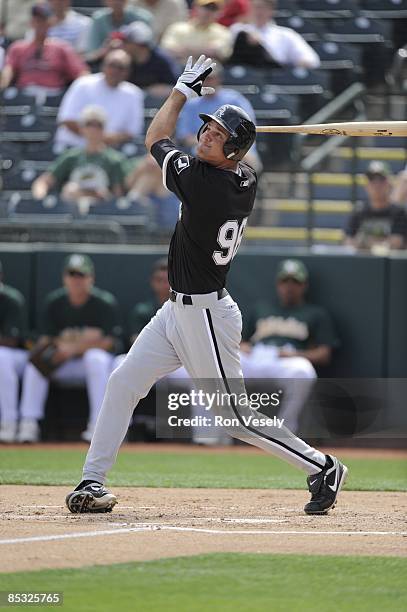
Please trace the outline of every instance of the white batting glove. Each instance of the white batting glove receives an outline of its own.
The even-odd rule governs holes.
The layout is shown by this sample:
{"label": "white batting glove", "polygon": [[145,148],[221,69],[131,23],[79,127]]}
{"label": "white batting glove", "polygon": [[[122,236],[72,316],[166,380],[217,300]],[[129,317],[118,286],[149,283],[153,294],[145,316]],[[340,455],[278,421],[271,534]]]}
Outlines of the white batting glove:
{"label": "white batting glove", "polygon": [[184,94],[187,100],[196,97],[214,93],[216,91],[211,87],[203,87],[203,83],[207,77],[212,71],[216,64],[211,58],[206,58],[206,55],[201,55],[194,65],[192,65],[193,61],[192,56],[189,57],[185,67],[184,71],[179,78],[174,88]]}

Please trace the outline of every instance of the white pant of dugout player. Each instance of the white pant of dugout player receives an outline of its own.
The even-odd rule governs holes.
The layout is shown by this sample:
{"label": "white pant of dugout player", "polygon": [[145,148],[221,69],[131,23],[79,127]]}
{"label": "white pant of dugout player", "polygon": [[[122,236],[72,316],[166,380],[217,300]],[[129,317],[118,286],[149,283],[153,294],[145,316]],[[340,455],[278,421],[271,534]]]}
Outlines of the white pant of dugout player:
{"label": "white pant of dugout player", "polygon": [[[57,381],[82,381],[86,383],[89,401],[89,410],[88,429],[92,430],[96,421],[103,399],[113,360],[113,356],[105,350],[95,348],[87,350],[81,358],[70,359],[64,363],[52,373],[51,379]],[[49,389],[49,379],[43,376],[32,364],[28,363],[24,371],[20,412],[21,420],[33,420],[38,421],[44,417],[46,401]]]}
{"label": "white pant of dugout player", "polygon": [[[204,379],[215,381],[216,388],[239,395],[245,391],[239,356],[239,346],[241,338],[242,319],[238,306],[229,295],[220,300],[215,293],[192,296],[194,305],[183,305],[182,294],[178,294],[176,302],[167,301],[140,334],[123,362],[111,375],[83,471],[83,479],[104,483],[107,473],[114,463],[121,443],[125,437],[134,408],[156,381],[183,365],[191,378],[197,381]],[[260,416],[247,405],[235,408],[232,402],[216,409],[226,418],[239,418],[241,425],[227,430],[235,437],[257,446],[283,459],[310,474],[318,473],[325,464],[325,455],[310,446],[295,436],[285,427],[253,427],[242,424],[242,417]]]}

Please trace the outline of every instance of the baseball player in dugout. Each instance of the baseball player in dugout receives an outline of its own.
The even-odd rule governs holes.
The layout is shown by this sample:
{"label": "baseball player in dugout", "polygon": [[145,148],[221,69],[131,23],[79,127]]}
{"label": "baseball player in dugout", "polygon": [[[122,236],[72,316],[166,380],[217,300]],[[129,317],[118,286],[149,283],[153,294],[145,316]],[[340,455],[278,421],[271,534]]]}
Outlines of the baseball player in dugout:
{"label": "baseball player in dugout", "polygon": [[37,442],[40,434],[39,422],[44,415],[50,380],[60,381],[79,380],[86,382],[90,408],[87,428],[80,436],[86,441],[90,441],[101,405],[115,354],[120,345],[122,331],[119,321],[117,302],[113,295],[94,286],[95,273],[93,262],[88,256],[81,254],[72,254],[66,258],[62,271],[63,286],[47,296],[44,310],[42,334],[30,355],[30,361],[24,370],[20,411],[21,421],[17,438],[17,442]]}
{"label": "baseball player in dugout", "polygon": [[274,379],[283,391],[283,398],[280,406],[279,417],[284,419],[284,425],[296,434],[301,414],[314,384],[318,369],[329,365],[333,351],[339,344],[330,315],[324,308],[306,300],[308,285],[308,270],[302,261],[295,259],[285,259],[279,265],[276,277],[276,299],[271,302],[260,302],[255,304],[243,327],[243,341],[241,345],[241,363],[245,378],[255,378]]}
{"label": "baseball player in dugout", "polygon": [[183,365],[195,384],[202,380],[206,390],[219,390],[231,399],[217,403],[212,409],[230,425],[228,431],[232,436],[270,452],[305,472],[311,497],[304,509],[307,514],[325,514],[335,506],[338,494],[346,478],[347,469],[336,457],[324,454],[297,437],[282,424],[274,427],[259,424],[258,413],[251,406],[249,401],[237,404],[233,398],[245,396],[245,389],[239,354],[242,328],[242,317],[238,306],[225,288],[227,273],[240,244],[246,223],[253,208],[256,194],[257,178],[251,167],[244,162],[244,156],[255,140],[256,127],[240,107],[224,105],[211,115],[201,114],[202,124],[199,130],[196,157],[190,156],[178,148],[172,140],[179,114],[187,99],[212,92],[203,84],[213,68],[212,60],[201,55],[195,63],[190,57],[172,92],[154,118],[146,134],[146,146],[161,167],[165,186],[178,196],[181,202],[180,216],[171,239],[168,261],[170,288],[169,298],[138,336],[122,364],[111,374],[83,470],[82,481],[66,498],[67,508],[74,513],[111,511],[118,499],[105,486],[106,475],[114,463],[121,443],[125,437],[133,410],[156,381]]}
{"label": "baseball player in dugout", "polygon": [[0,417],[1,421],[0,432],[0,443],[12,443],[16,440],[18,421],[18,408],[19,380],[23,373],[27,360],[27,352],[24,348],[24,342],[26,338],[25,311],[25,301],[23,295],[16,289],[5,284],[2,265],[0,261]]}

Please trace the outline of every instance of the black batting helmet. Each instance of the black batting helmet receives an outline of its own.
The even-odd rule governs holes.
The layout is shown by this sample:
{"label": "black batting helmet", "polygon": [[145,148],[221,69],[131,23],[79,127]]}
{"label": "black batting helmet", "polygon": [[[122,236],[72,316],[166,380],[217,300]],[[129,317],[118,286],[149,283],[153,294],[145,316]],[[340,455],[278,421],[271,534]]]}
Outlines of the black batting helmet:
{"label": "black batting helmet", "polygon": [[225,129],[230,135],[223,148],[224,154],[226,158],[236,160],[241,160],[255,141],[256,133],[256,129],[254,124],[247,113],[239,107],[232,105],[226,104],[217,109],[213,115],[201,113],[198,116],[205,122],[198,131],[197,138],[199,139],[205,126],[209,121],[214,120]]}

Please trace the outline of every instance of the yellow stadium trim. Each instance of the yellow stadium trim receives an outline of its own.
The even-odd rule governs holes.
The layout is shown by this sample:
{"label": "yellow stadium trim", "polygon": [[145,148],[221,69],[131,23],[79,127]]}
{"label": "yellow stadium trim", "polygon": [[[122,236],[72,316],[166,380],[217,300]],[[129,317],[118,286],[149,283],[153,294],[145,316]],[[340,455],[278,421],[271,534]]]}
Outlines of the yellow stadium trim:
{"label": "yellow stadium trim", "polygon": [[[362,159],[383,160],[393,160],[402,161],[407,160],[406,151],[402,148],[391,148],[391,149],[376,147],[360,147],[355,149],[356,158]],[[350,159],[353,157],[353,149],[349,147],[340,147],[334,152],[334,156],[339,158]]]}
{"label": "yellow stadium trim", "polygon": [[[341,186],[351,186],[353,182],[354,175],[346,173],[316,173],[311,175],[311,182],[316,185]],[[355,181],[357,185],[365,185],[367,181],[365,174],[355,174]]]}
{"label": "yellow stadium trim", "polygon": [[[296,240],[307,240],[308,235],[308,231],[304,228],[269,227],[248,227],[245,232],[245,237],[250,240],[259,239],[273,239]],[[344,236],[343,231],[339,229],[323,228],[314,228],[312,231],[312,236],[314,240],[323,240],[327,242],[342,242]]]}
{"label": "yellow stadium trim", "polygon": [[[319,201],[314,201],[312,207],[315,212],[326,213],[350,213],[353,209],[352,203],[348,201],[334,200],[321,200]],[[307,200],[268,200],[268,210],[282,212],[306,212],[308,209],[308,204]]]}

